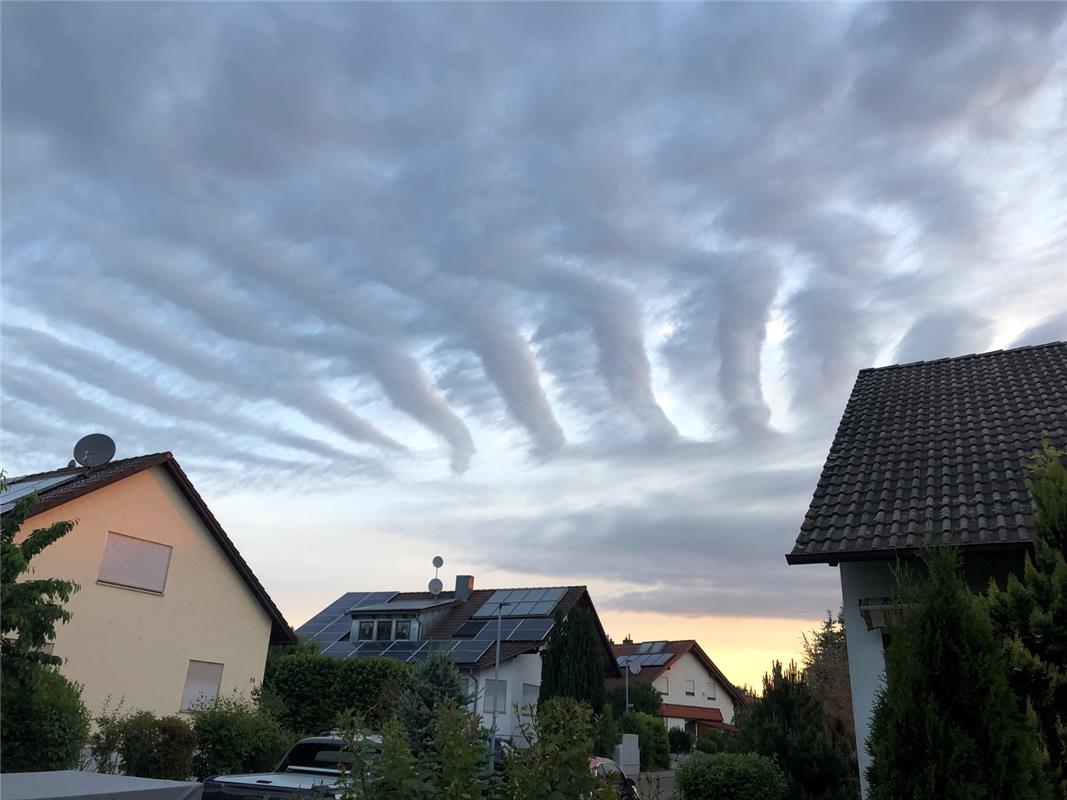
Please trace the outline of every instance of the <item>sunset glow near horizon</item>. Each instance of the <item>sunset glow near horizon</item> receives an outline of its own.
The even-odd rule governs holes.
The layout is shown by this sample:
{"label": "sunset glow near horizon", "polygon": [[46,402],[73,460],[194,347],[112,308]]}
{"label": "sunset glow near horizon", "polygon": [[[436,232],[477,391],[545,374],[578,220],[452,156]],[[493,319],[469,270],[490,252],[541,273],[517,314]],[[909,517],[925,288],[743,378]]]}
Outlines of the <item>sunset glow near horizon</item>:
{"label": "sunset glow near horizon", "polygon": [[475,574],[478,587],[587,585],[607,631],[617,640],[697,639],[732,681],[757,687],[772,661],[799,658],[801,637],[841,603],[836,569],[785,565],[858,369],[1067,338],[1067,3],[959,4],[211,4],[7,3],[2,7],[3,465],[9,476],[64,466],[78,437],[99,430],[116,439],[119,457],[171,450],[294,627],[348,590],[423,590],[439,553],[446,588],[456,574]]}

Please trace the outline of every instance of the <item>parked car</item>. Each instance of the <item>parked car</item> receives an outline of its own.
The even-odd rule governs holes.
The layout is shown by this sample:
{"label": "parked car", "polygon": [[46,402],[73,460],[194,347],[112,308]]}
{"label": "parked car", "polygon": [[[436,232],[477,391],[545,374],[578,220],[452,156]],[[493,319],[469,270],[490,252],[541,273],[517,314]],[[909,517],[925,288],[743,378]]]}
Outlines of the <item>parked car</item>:
{"label": "parked car", "polygon": [[639,791],[635,780],[628,777],[618,763],[610,759],[599,757],[589,759],[590,771],[596,775],[608,779],[616,788],[620,800],[641,800]]}
{"label": "parked car", "polygon": [[[332,732],[303,739],[291,747],[273,772],[243,775],[226,775],[210,777],[204,781],[203,800],[273,800],[294,796],[302,798],[332,798],[340,778],[340,764],[352,764],[353,756],[348,750],[344,739]],[[381,738],[372,734],[366,739],[376,746],[381,744]]]}

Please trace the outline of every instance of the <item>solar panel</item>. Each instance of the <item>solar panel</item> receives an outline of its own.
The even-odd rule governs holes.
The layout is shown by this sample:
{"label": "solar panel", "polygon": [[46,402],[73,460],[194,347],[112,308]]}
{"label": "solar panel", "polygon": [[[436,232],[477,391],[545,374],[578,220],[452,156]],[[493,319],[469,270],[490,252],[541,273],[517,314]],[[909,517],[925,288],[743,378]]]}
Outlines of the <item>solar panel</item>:
{"label": "solar panel", "polygon": [[669,662],[673,655],[669,653],[661,653],[653,656],[651,661],[649,663],[650,666],[660,666]]}
{"label": "solar panel", "polygon": [[326,647],[322,652],[326,655],[339,658],[344,658],[350,656],[358,649],[356,643],[346,641],[344,642],[337,642]]}
{"label": "solar panel", "polygon": [[436,640],[426,641],[424,649],[427,652],[450,652],[460,644],[460,641],[452,639],[453,640]]}
{"label": "solar panel", "polygon": [[407,640],[401,640],[393,643],[391,647],[387,650],[387,654],[391,655],[395,653],[402,653],[406,656],[411,654],[423,647],[424,642]]}
{"label": "solar panel", "polygon": [[538,616],[550,616],[558,603],[567,590],[564,586],[544,589],[497,590],[490,598],[472,617],[477,618],[487,618],[496,616],[501,603],[508,603],[503,607],[502,616],[507,617]]}
{"label": "solar panel", "polygon": [[373,605],[387,602],[396,596],[397,592],[391,591],[377,592],[366,593],[358,602],[355,602],[348,608],[353,609],[363,606]]}
{"label": "solar panel", "polygon": [[389,641],[364,641],[359,649],[358,654],[360,656],[382,655],[394,642]]}
{"label": "solar panel", "polygon": [[[497,630],[498,626],[496,621],[491,620],[483,626],[481,630],[474,638],[477,640],[495,640],[497,637]],[[500,621],[500,635],[501,639],[507,639],[524,620],[518,619],[509,619],[505,618]]]}
{"label": "solar panel", "polygon": [[540,619],[524,619],[519,622],[514,631],[508,637],[509,640],[523,641],[542,641],[549,633],[554,625],[554,622],[550,619],[538,618]]}
{"label": "solar panel", "polygon": [[491,642],[478,640],[474,641],[462,640],[458,646],[451,652],[450,656],[451,660],[458,664],[477,662],[489,649],[494,644]]}
{"label": "solar panel", "polygon": [[666,644],[666,641],[658,641],[650,643],[649,652],[652,653],[661,653]]}
{"label": "solar panel", "polygon": [[81,473],[77,473],[25,481],[9,485],[0,495],[0,503],[2,503],[2,510],[5,512],[14,507],[18,500],[35,492],[42,491],[81,476]]}
{"label": "solar panel", "polygon": [[354,602],[366,597],[369,593],[357,592],[350,592],[343,595],[297,629],[296,633],[301,636],[315,638],[329,625],[342,619],[348,620],[347,611]]}
{"label": "solar panel", "polygon": [[482,620],[471,620],[461,624],[454,633],[453,636],[457,638],[475,638],[477,635],[487,623]]}
{"label": "solar panel", "polygon": [[329,624],[311,638],[321,647],[325,647],[338,641],[346,634],[350,633],[351,629],[351,619],[345,616]]}

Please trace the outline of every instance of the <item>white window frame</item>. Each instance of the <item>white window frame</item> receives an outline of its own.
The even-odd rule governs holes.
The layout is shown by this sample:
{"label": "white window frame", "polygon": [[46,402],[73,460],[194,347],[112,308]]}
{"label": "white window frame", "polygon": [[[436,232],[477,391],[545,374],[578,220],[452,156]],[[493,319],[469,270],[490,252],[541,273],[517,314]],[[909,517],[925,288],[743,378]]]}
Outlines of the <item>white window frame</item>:
{"label": "white window frame", "polygon": [[[173,546],[140,537],[109,530],[105,539],[104,551],[101,555],[98,569],[97,584],[160,596],[164,595],[169,574],[169,568],[173,553]],[[162,586],[158,589],[135,585],[113,580],[108,580],[100,577],[104,570],[107,554],[108,543],[112,540],[111,537],[117,537],[166,549],[166,561],[163,571]]]}
{"label": "white window frame", "polygon": [[[372,619],[361,619],[356,621],[356,641],[373,641],[376,630],[376,621]],[[370,636],[365,638],[360,635],[360,626],[368,623],[371,627]]]}
{"label": "white window frame", "polygon": [[691,697],[695,697],[695,680],[691,679],[685,679],[683,683],[684,692],[685,696]]}
{"label": "white window frame", "polygon": [[[393,624],[393,639],[396,641],[409,641],[414,639],[414,621],[410,619],[396,619]],[[408,634],[402,639],[399,638],[398,631],[400,625],[406,623],[408,626]]]}

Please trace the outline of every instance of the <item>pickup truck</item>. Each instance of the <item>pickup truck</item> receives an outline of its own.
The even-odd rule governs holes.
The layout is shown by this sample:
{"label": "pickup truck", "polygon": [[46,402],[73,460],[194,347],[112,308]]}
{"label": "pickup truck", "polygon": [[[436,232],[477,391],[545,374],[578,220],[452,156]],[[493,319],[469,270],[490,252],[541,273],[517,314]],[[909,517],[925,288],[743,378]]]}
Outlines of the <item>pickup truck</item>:
{"label": "pickup truck", "polygon": [[[345,739],[333,734],[325,734],[302,739],[291,747],[273,772],[243,775],[221,775],[205,779],[203,786],[203,800],[281,800],[297,796],[301,798],[332,798],[337,790],[341,764],[352,763],[352,754],[346,750]],[[369,742],[380,745],[380,736],[367,736]]]}

